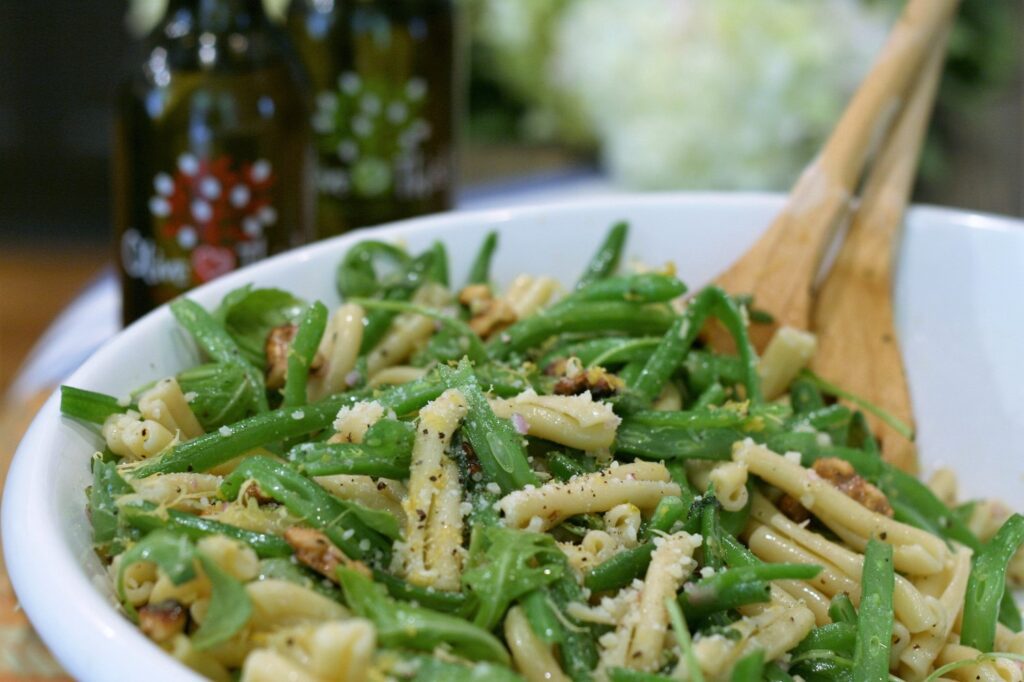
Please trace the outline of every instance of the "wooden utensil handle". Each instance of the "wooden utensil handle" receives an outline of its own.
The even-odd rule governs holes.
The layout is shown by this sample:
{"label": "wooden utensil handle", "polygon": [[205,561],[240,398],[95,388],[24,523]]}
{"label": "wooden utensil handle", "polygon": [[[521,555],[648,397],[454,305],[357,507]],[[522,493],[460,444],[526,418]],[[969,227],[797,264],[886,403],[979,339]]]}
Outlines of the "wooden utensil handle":
{"label": "wooden utensil handle", "polygon": [[[864,187],[861,204],[856,210],[843,246],[814,303],[813,326],[818,336],[818,351],[813,363],[815,371],[856,394],[867,397],[889,413],[909,424],[914,423],[910,395],[896,334],[891,294],[895,252],[934,101],[941,77],[949,30],[932,47],[919,81],[870,171]],[[880,440],[885,460],[907,471],[916,471],[916,450],[914,444],[880,420],[872,417],[870,421]]]}
{"label": "wooden utensil handle", "polygon": [[[776,326],[788,325],[806,329],[810,326],[811,289],[827,247],[834,238],[837,226],[848,216],[854,191],[873,150],[887,133],[912,81],[920,70],[925,56],[947,28],[959,0],[910,0],[892,31],[884,49],[850,103],[819,156],[805,169],[792,191],[788,202],[770,227],[746,254],[715,280],[732,293],[754,293],[758,307],[771,312],[777,324],[753,329],[754,342],[762,349]],[[721,335],[712,333],[711,341],[717,348],[727,348],[729,344]]]}

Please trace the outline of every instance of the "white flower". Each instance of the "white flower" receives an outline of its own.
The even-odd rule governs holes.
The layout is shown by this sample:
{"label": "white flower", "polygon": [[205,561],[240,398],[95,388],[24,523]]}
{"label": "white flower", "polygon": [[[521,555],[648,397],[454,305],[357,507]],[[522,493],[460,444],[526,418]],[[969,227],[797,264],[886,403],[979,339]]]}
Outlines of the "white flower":
{"label": "white flower", "polygon": [[478,39],[496,53],[495,67],[506,83],[535,106],[526,121],[527,132],[577,141],[597,138],[606,168],[620,183],[639,188],[785,188],[821,144],[883,43],[891,21],[890,6],[864,3],[860,0],[642,0],[480,0],[482,8]]}

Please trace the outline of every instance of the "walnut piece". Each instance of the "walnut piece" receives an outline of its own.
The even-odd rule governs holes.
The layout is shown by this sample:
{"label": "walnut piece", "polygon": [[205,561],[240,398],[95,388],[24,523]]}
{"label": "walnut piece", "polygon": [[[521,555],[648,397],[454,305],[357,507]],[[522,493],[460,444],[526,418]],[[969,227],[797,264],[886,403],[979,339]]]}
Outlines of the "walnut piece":
{"label": "walnut piece", "polygon": [[508,302],[500,298],[494,298],[489,286],[482,284],[471,284],[461,290],[458,297],[459,302],[466,306],[469,310],[471,317],[468,323],[471,329],[481,337],[485,338],[509,326],[518,319],[515,311]]}
{"label": "walnut piece", "polygon": [[802,523],[806,521],[810,518],[810,512],[795,498],[787,494],[783,494],[776,502],[779,511],[791,520],[797,523]]}
{"label": "walnut piece", "polygon": [[334,582],[338,581],[336,570],[339,565],[358,571],[368,577],[372,577],[372,573],[366,565],[361,562],[350,559],[323,533],[315,529],[294,526],[287,529],[284,534],[284,539],[295,550],[296,558],[300,562]]}
{"label": "walnut piece", "polygon": [[275,327],[269,332],[265,346],[265,351],[267,362],[266,385],[268,389],[278,389],[284,386],[287,368],[289,350],[297,331],[297,325],[287,324]]}
{"label": "walnut piece", "polygon": [[183,605],[174,600],[166,600],[156,604],[149,604],[138,609],[139,626],[145,635],[155,642],[160,643],[166,642],[178,634],[184,632],[187,621],[188,611]]}
{"label": "walnut piece", "polygon": [[813,469],[821,478],[826,480],[843,493],[869,510],[889,517],[893,517],[893,511],[885,495],[876,487],[857,474],[850,463],[838,458],[822,458],[814,462]]}

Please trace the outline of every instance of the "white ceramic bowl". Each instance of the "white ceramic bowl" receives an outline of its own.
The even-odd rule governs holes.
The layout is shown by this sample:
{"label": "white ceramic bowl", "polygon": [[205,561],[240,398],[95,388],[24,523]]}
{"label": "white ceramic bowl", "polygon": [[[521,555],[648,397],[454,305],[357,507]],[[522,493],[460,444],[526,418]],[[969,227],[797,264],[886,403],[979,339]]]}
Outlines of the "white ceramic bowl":
{"label": "white ceramic bowl", "polygon": [[[908,368],[925,470],[946,463],[959,471],[966,495],[1000,496],[1019,507],[1024,458],[1020,457],[1024,435],[1024,303],[1024,222],[936,208],[915,208],[911,213],[899,263],[896,296],[898,327]],[[484,232],[497,228],[501,239],[492,274],[504,284],[520,272],[556,274],[571,282],[614,220],[627,219],[632,225],[626,261],[675,262],[681,277],[694,287],[703,284],[746,250],[779,209],[782,197],[745,194],[666,195],[626,197],[477,213],[444,214],[363,231],[288,253],[225,277],[195,291],[191,296],[210,308],[229,290],[247,282],[283,287],[303,296],[337,304],[333,271],[348,247],[365,238],[400,240],[415,252],[439,238],[448,246],[455,283],[461,281]],[[196,677],[153,645],[116,611],[105,573],[90,546],[90,528],[84,512],[84,490],[89,483],[89,458],[100,442],[94,431],[60,416],[57,393],[44,405],[18,449],[5,489],[2,511],[3,546],[9,573],[22,605],[43,639],[71,675],[82,680],[182,680]],[[196,362],[197,352],[163,307],[133,325],[101,348],[67,383],[120,396],[152,379],[169,375]]]}

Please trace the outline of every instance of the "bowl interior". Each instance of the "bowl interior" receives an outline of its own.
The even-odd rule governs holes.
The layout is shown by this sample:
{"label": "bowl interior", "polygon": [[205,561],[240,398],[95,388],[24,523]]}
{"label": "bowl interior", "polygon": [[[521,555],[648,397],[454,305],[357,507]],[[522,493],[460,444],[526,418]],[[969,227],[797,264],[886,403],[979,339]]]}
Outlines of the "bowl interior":
{"label": "bowl interior", "polygon": [[[911,213],[901,252],[896,293],[898,327],[910,378],[924,469],[944,464],[957,468],[967,495],[998,496],[1015,503],[1024,463],[1011,455],[1024,432],[1024,363],[1017,348],[1024,332],[1024,312],[1015,295],[1024,289],[1024,232],[1015,221],[924,207]],[[747,249],[782,204],[776,195],[642,195],[541,207],[434,216],[352,234],[276,257],[197,289],[190,296],[212,308],[228,290],[246,283],[280,287],[335,306],[334,270],[342,254],[357,241],[370,237],[403,243],[415,252],[440,239],[448,248],[454,282],[461,282],[484,234],[493,228],[501,233],[492,275],[503,284],[519,273],[552,274],[571,284],[612,222],[625,219],[632,225],[625,261],[658,265],[671,260],[691,287],[702,285]],[[88,462],[100,442],[93,430],[60,417],[56,395],[47,402],[20,446],[10,473],[3,501],[3,541],[10,574],[19,598],[43,638],[69,672],[79,679],[181,679],[189,673],[151,644],[114,610],[105,572],[92,551],[82,492],[89,483]],[[196,363],[199,354],[165,308],[161,307],[104,345],[67,383],[117,395]]]}

